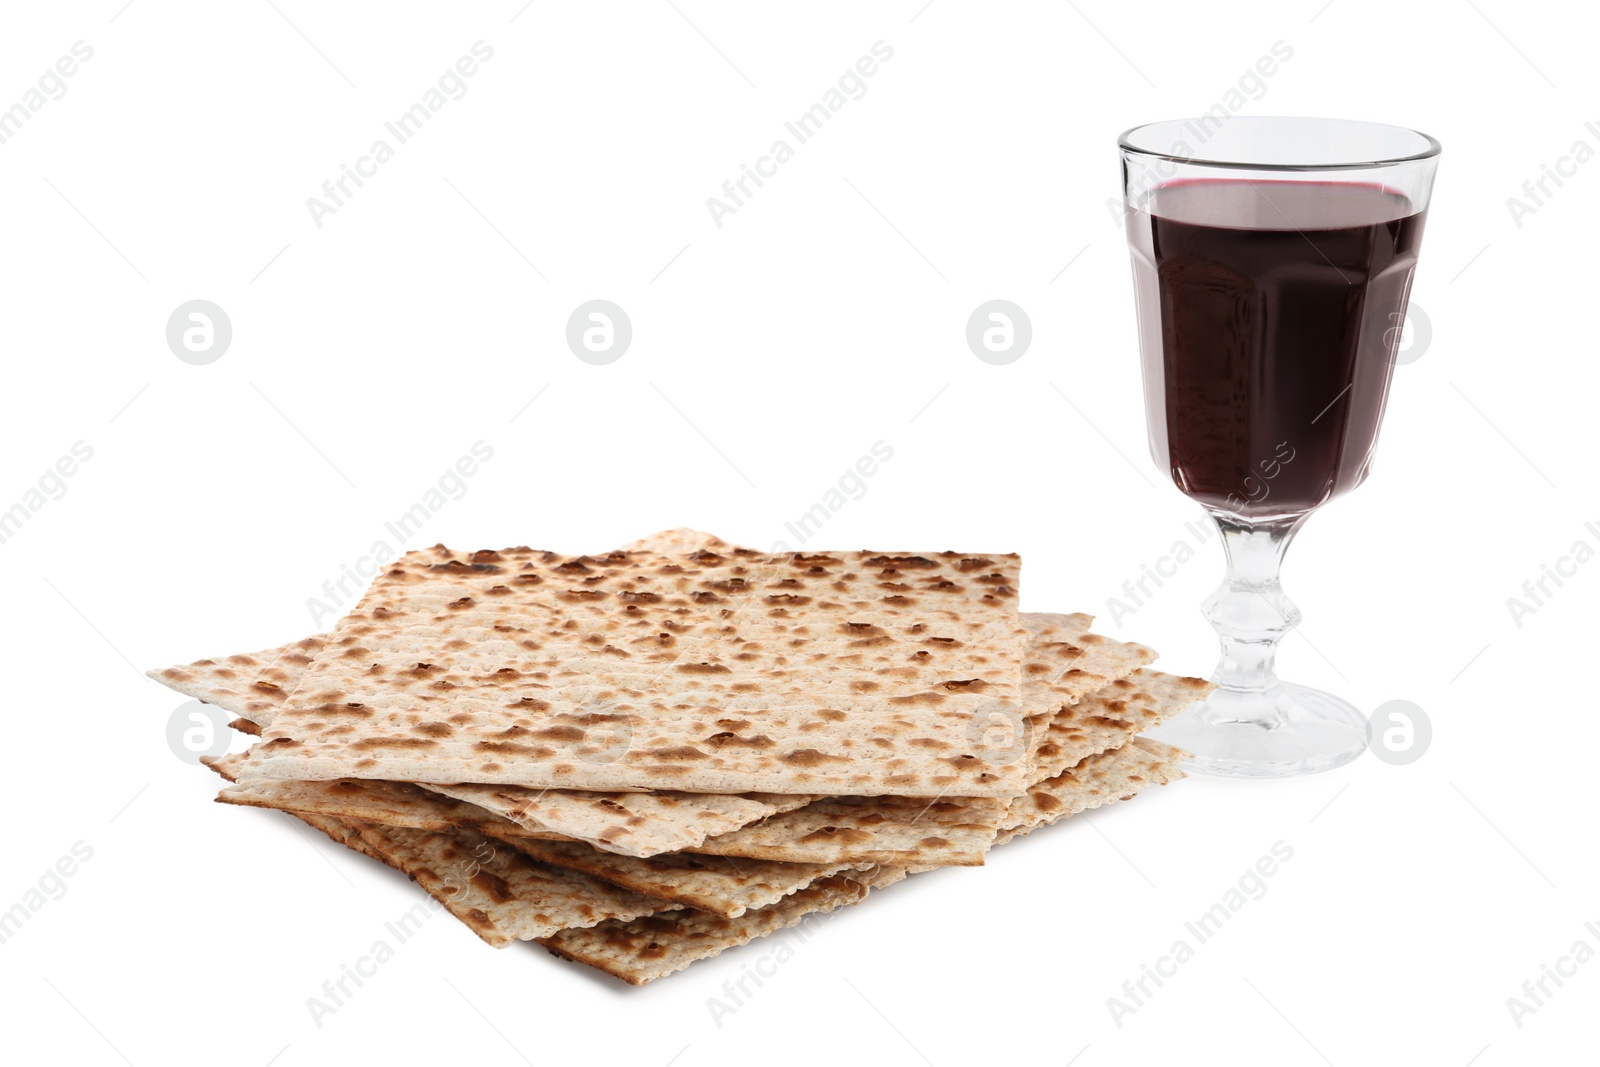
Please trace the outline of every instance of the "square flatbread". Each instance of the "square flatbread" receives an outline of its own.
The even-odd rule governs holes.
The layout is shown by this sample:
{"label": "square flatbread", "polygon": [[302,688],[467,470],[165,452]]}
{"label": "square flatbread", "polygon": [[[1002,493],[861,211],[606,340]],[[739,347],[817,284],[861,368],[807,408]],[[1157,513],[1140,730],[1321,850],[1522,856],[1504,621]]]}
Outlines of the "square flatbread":
{"label": "square flatbread", "polygon": [[[605,851],[641,857],[698,848],[714,837],[806,805],[812,797],[780,794],[598,793],[484,785],[430,785],[430,790],[455,800],[434,802],[416,786],[355,779],[307,782],[254,779],[218,796],[224,802],[357,819],[411,828],[439,830],[457,826],[503,837],[582,839]],[[1023,681],[1030,782],[1054,775],[1090,753],[1118,744],[1130,734],[1161,720],[1155,711],[1136,719],[1120,714],[1128,702],[1138,709],[1144,694],[1135,689],[1110,711],[1100,701],[1079,702],[1156,658],[1152,649],[1088,633],[1089,615],[1024,614],[1020,616],[1030,634]],[[801,862],[844,862],[834,849],[866,841],[850,828],[858,817],[883,828],[882,845],[847,855],[851,862],[905,861],[904,850],[925,850],[928,862],[979,863],[1005,808],[994,800],[900,803],[894,798],[823,803],[814,820],[799,818],[776,827],[761,842],[767,856]],[[306,667],[326,642],[317,636],[253,658],[272,660],[264,679],[247,688],[270,696],[297,687]],[[190,693],[204,698],[216,688],[240,689],[238,680],[199,678]],[[782,855],[783,842],[800,828],[801,838],[821,830],[823,838],[792,842],[792,854]],[[250,714],[269,725],[274,711],[255,703]],[[192,666],[171,669],[188,676]],[[239,773],[235,758],[230,777]]]}
{"label": "square flatbread", "polygon": [[[681,907],[678,903],[640,894],[573,869],[542,864],[509,844],[469,831],[440,833],[373,824],[321,814],[291,812],[297,818],[341,844],[405,873],[482,939],[494,947],[544,937],[562,929],[585,926],[615,919],[625,920]],[[230,781],[238,757],[207,758],[204,762]]]}
{"label": "square flatbread", "polygon": [[1120,748],[1089,757],[1076,766],[1032,787],[1022,796],[1012,801],[995,843],[1002,844],[1040,827],[1089,809],[1128,798],[1151,785],[1162,785],[1186,777],[1180,764],[1191,756],[1187,752],[1151,739],[1136,737]]}
{"label": "square flatbread", "polygon": [[838,553],[769,557],[744,549],[682,553],[620,550],[600,557],[572,557],[522,548],[460,554],[438,546],[397,560],[338,625],[242,770],[244,777],[319,779],[354,777],[454,784],[460,782],[599,790],[674,789],[691,792],[1006,797],[1026,785],[1026,760],[984,740],[992,724],[1022,719],[1020,680],[1025,633],[1015,611],[1020,561],[1009,555]]}
{"label": "square flatbread", "polygon": [[[593,841],[598,847],[627,855],[647,856],[681,849],[776,813],[802,806],[812,798],[805,795],[754,794],[626,793],[577,792],[475,784],[435,785],[435,792],[476,805],[547,837],[542,831]],[[260,727],[269,726],[290,691],[298,686],[315,657],[326,646],[326,635],[316,635],[275,651],[271,664],[249,689],[244,711],[259,728],[243,730],[260,736]],[[701,549],[718,540],[702,536],[682,541]]]}
{"label": "square flatbread", "polygon": [[1142,668],[1126,676],[1115,679],[1077,703],[1063,706],[1047,725],[1033,761],[1033,780],[1050,779],[1095,754],[1120,747],[1131,737],[1155,727],[1196,702],[1203,700],[1216,688],[1214,682]]}
{"label": "square flatbread", "polygon": [[427,788],[445,797],[470,803],[530,830],[544,830],[590,843],[597,848],[622,855],[644,857],[686,849],[704,842],[708,838],[808,804],[814,798],[803,794],[716,794],[673,792],[607,793],[468,784],[448,785],[430,784]]}
{"label": "square flatbread", "polygon": [[[646,856],[680,850],[774,814],[801,807],[813,798],[802,794],[723,795],[667,791],[618,793],[554,790],[472,784],[432,785],[432,792],[463,803],[442,802],[429,812],[427,795],[414,786],[371,780],[346,779],[316,782],[254,778],[249,786],[224,791],[219,801],[358,819],[412,828],[442,829],[452,825],[503,835],[587,840],[601,849],[625,855]],[[150,676],[187,694],[247,716],[230,725],[256,736],[273,721],[284,694],[296,686],[327,639],[318,635],[281,648],[152,671]],[[268,663],[253,683],[242,681],[241,674],[257,663]],[[241,760],[230,761],[230,781],[238,776]]]}
{"label": "square flatbread", "polygon": [[[492,835],[503,840],[538,839],[562,840],[563,836],[548,830],[532,829],[504,819],[470,803],[450,800],[412,784],[352,779],[310,782],[258,780],[223,788],[216,800],[221,803],[285,811],[295,815],[338,819],[404,829],[446,832],[465,830]],[[207,762],[226,777],[237,771],[219,759]]]}
{"label": "square flatbread", "polygon": [[[692,848],[697,853],[787,862],[980,865],[1017,802],[984,798],[944,798],[928,802],[918,798],[878,797],[822,798],[804,807],[717,837]],[[1143,729],[1161,722],[1214,690],[1213,683],[1141,669],[1061,709],[1057,740],[1042,746],[1032,790],[1066,773],[1076,773],[1082,781],[1092,781],[1097,773],[1094,755],[1120,748]]]}
{"label": "square flatbread", "polygon": [[[558,955],[594,967],[634,985],[645,984],[758,937],[803,923],[808,917],[862,901],[869,892],[929,867],[880,866],[857,872],[845,872],[818,880],[777,903],[732,919],[690,910],[599,923],[591,927],[562,931],[539,942]],[[1075,813],[1130,797],[1144,789],[1184,777],[1179,764],[1189,753],[1147,739],[1135,738],[1124,747],[1087,758],[1081,766],[1034,787],[1013,806],[1000,840],[1004,842]]]}
{"label": "square flatbread", "polygon": [[360,841],[359,850],[406,873],[490,945],[501,948],[517,940],[534,940],[567,928],[588,926],[612,919],[631,919],[678,905],[633,892],[570,869],[547,866],[501,842],[466,831],[446,834],[346,822],[341,826]]}
{"label": "square flatbread", "polygon": [[248,709],[253,704],[254,684],[263,672],[288,649],[280,647],[257,652],[237,654],[149,671],[147,676],[186,696],[214,705],[231,714],[260,722]]}
{"label": "square flatbread", "polygon": [[[660,910],[633,918],[622,917],[560,930],[539,941],[553,953],[598,969],[637,986],[668,975],[725,950],[806,921],[808,917],[862,901],[871,889],[884,887],[929,866],[879,866],[818,877],[762,906],[728,914],[728,910]],[[1187,752],[1137,737],[1121,749],[1090,757],[1083,765],[1035,787],[1013,807],[1000,840],[1006,841],[1084,810],[1128,798],[1146,788],[1184,777],[1178,765]],[[389,849],[373,851],[370,841],[382,830],[311,817],[307,820],[344,843],[406,870],[418,863],[418,856]],[[724,900],[737,894],[737,889],[712,886],[718,875],[692,871],[678,886],[664,870],[657,875],[665,892],[709,893]],[[507,928],[526,928],[526,899],[498,904],[497,921]],[[452,910],[477,930],[485,921],[460,905]],[[507,933],[493,926],[485,938],[502,944]]]}
{"label": "square flatbread", "polygon": [[[602,852],[583,842],[540,840],[541,836],[495,818],[477,819],[434,801],[412,802],[410,793],[431,796],[412,784],[340,780],[333,782],[267,782],[256,788],[295,788],[313,794],[310,800],[297,800],[289,813],[343,844],[413,875],[418,830],[431,830],[443,840],[478,842],[487,837],[547,866],[578,872],[656,900],[658,908],[673,903],[730,918],[773,904],[818,880],[857,867],[849,864],[791,864],[678,854],[641,859]],[[239,756],[206,759],[212,769],[232,782]],[[219,799],[232,803],[253,804],[248,786],[227,789]],[[511,917],[502,913],[496,927],[516,927]],[[463,898],[459,902],[467,912],[484,908]],[[424,886],[440,900],[450,895],[435,891],[442,882]],[[488,929],[469,921],[482,936]],[[377,815],[379,823],[368,822],[366,815]],[[280,804],[260,803],[262,807],[281,808]],[[471,810],[471,805],[458,803],[455,807]]]}
{"label": "square flatbread", "polygon": [[685,968],[692,963],[764,936],[799,924],[808,917],[862,901],[872,889],[885,887],[907,876],[906,868],[879,867],[862,872],[848,872],[819,880],[778,903],[731,919],[703,912],[688,911],[654,915],[635,920],[604,922],[589,930],[565,930],[539,942],[556,955],[593,967],[638,986]]}
{"label": "square flatbread", "polygon": [[[681,901],[666,902],[646,915],[629,916],[628,898],[602,894],[601,908],[615,908],[619,915],[584,928],[565,928],[540,941],[553,952],[639,985],[764,935],[800,924],[810,916],[860,901],[872,890],[929,867],[875,867],[820,877],[785,892],[766,890],[777,899],[760,908],[727,906],[748,890],[751,878],[695,869],[676,879],[667,867],[652,872],[658,888],[675,895],[692,894],[704,903],[719,899],[724,906],[703,910],[672,911]],[[391,829],[318,815],[297,816],[341,843],[408,873],[487,942],[500,946],[518,938],[519,932],[542,929],[565,914],[587,923],[595,905],[578,882],[559,882],[560,890],[517,873],[525,866],[507,853],[489,852],[490,874],[507,886],[485,879],[477,886],[475,864],[459,865],[463,852],[477,860],[485,854],[481,838],[460,839],[438,834],[433,842]],[[1090,759],[1114,764],[1096,785],[1085,768],[1035,788],[1008,820],[1005,840],[1089,807],[1127,797],[1143,788],[1183,776],[1176,764],[1186,753],[1137,738],[1125,748]],[[227,757],[209,762],[226,775],[230,765]],[[575,858],[551,852],[546,859]]]}
{"label": "square flatbread", "polygon": [[293,690],[299,683],[315,658],[326,646],[326,635],[314,635],[277,649],[267,667],[250,684],[243,706],[237,713],[261,727],[268,727]]}
{"label": "square flatbread", "polygon": [[844,864],[802,864],[744,860],[679,853],[643,859],[604,853],[584,843],[517,840],[508,843],[538,861],[578,871],[631,890],[726,918],[738,918],[746,912],[771,906],[818,880],[864,865]]}
{"label": "square flatbread", "polygon": [[1084,718],[1082,712],[1075,715],[1072,709],[1089,696],[1122,679],[1158,658],[1154,650],[1140,644],[1120,642],[1089,631],[1093,618],[1082,614],[1024,613],[1019,616],[1029,633],[1022,686],[1030,783],[1039,779],[1038,760],[1054,758],[1064,737],[1062,732],[1068,723]]}

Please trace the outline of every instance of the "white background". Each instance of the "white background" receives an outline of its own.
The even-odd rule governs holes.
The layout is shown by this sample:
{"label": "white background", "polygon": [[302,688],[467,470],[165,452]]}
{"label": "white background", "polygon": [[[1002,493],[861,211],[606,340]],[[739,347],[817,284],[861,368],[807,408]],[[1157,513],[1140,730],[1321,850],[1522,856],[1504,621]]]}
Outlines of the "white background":
{"label": "white background", "polygon": [[[105,0],[7,10],[0,38],[0,106],[10,106],[80,39],[94,55],[0,150],[6,383],[0,509],[15,503],[80,439],[94,455],[6,544],[6,834],[0,910],[18,901],[79,840],[94,854],[0,951],[6,1058],[84,1063],[595,1062],[659,1065],[820,1062],[1124,1064],[1175,1058],[1281,1064],[1590,1062],[1600,961],[1586,965],[1518,1028],[1505,1003],[1600,921],[1592,830],[1593,643],[1600,563],[1587,564],[1519,627],[1505,603],[1600,521],[1593,465],[1595,161],[1517,226],[1505,202],[1581,139],[1600,149],[1592,20],[1580,6],[1504,3],[1007,4],[741,5],[708,3],[403,5]],[[319,1029],[305,1003],[420,896],[402,879],[265,813],[211,804],[217,780],[168,752],[164,726],[181,699],[139,676],[142,669],[285,642],[318,629],[306,605],[480,438],[494,457],[411,543],[596,550],[686,524],[767,548],[879,439],[894,455],[811,546],[1018,551],[1025,557],[1024,609],[1098,612],[1107,633],[1156,645],[1170,670],[1209,673],[1214,640],[1195,610],[1222,570],[1214,541],[1120,627],[1105,601],[1167,551],[1199,512],[1157,474],[1145,447],[1127,252],[1105,206],[1118,192],[1114,136],[1129,125],[1209,109],[1280,39],[1294,50],[1243,112],[1371,118],[1428,130],[1446,145],[1413,296],[1432,324],[1422,357],[1399,368],[1373,478],[1310,522],[1285,572],[1307,621],[1281,652],[1282,673],[1372,707],[1407,698],[1432,717],[1433,748],[1406,768],[1368,758],[1326,775],[1266,785],[1194,779],[999,849],[985,868],[921,875],[832,920],[720,1027],[706,1001],[773,946],[745,948],[638,991],[522,946],[496,953],[441,915]],[[320,229],[305,204],[480,39],[494,57]],[[1115,1025],[1106,1005],[1280,839],[1294,858],[1138,1012]],[[705,205],[881,39],[894,57],[720,229]],[[635,339],[618,363],[590,367],[565,348],[567,316],[592,297],[625,307]],[[1011,366],[986,366],[964,344],[968,314],[993,297],[1027,309],[1033,346]],[[163,338],[173,308],[200,297],[226,309],[235,337],[214,365],[180,363]]]}

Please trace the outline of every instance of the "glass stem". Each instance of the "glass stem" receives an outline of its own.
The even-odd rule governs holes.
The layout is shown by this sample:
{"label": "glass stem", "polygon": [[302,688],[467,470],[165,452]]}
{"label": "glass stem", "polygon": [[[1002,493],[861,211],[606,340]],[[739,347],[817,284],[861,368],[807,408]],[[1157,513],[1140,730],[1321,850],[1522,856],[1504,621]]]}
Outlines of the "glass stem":
{"label": "glass stem", "polygon": [[1302,619],[1299,610],[1283,593],[1279,579],[1281,564],[1292,537],[1306,519],[1306,515],[1257,525],[1212,511],[1211,516],[1221,533],[1228,568],[1223,582],[1202,604],[1202,613],[1220,636],[1221,656],[1212,680],[1227,690],[1262,694],[1279,686],[1274,667],[1278,643]]}

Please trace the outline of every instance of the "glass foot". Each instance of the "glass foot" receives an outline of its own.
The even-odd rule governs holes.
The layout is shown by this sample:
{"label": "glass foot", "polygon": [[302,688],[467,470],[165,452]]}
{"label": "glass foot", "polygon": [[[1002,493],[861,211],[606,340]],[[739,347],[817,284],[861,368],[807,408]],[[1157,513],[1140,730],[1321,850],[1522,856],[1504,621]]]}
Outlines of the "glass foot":
{"label": "glass foot", "polygon": [[1358,757],[1368,745],[1367,719],[1350,703],[1323,691],[1290,684],[1277,684],[1263,691],[1218,690],[1205,702],[1190,708],[1154,731],[1149,736],[1192,752],[1195,757],[1183,764],[1185,771],[1222,776],[1259,778],[1296,776],[1336,768]]}

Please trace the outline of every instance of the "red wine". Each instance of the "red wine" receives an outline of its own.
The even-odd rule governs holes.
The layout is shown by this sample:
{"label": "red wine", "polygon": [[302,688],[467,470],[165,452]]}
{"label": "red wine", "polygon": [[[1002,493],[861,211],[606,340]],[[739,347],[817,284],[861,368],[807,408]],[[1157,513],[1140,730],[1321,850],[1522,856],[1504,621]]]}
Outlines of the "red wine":
{"label": "red wine", "polygon": [[1366,476],[1386,397],[1426,214],[1397,192],[1373,185],[1301,181],[1181,180],[1154,189],[1144,210],[1128,211],[1152,452],[1185,494],[1209,507],[1254,519],[1299,515],[1360,484]]}

